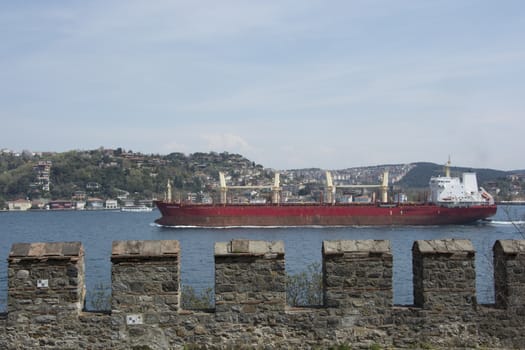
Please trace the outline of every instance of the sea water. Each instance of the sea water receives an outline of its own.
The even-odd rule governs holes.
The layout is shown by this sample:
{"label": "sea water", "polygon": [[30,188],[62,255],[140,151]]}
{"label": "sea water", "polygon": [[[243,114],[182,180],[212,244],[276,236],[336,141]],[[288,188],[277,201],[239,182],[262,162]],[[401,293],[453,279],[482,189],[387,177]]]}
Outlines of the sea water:
{"label": "sea water", "polygon": [[284,242],[287,273],[294,274],[304,271],[313,263],[321,263],[322,240],[340,240],[383,239],[390,240],[393,257],[394,304],[413,304],[412,271],[412,245],[415,240],[422,240],[453,238],[471,240],[476,250],[476,279],[477,295],[479,303],[490,303],[494,301],[492,258],[492,246],[497,239],[525,239],[525,206],[500,206],[492,222],[468,225],[433,226],[373,227],[261,228],[204,229],[200,228],[162,228],[153,223],[161,214],[156,210],[149,212],[91,211],[52,211],[0,212],[0,310],[5,310],[7,295],[7,258],[12,244],[22,242],[53,242],[80,241],[84,245],[86,270],[86,286],[89,294],[97,285],[111,286],[111,264],[110,260],[112,240],[179,240],[181,247],[181,284],[191,286],[198,291],[214,286],[214,242],[224,242],[236,239],[267,240],[271,241],[280,240]]}

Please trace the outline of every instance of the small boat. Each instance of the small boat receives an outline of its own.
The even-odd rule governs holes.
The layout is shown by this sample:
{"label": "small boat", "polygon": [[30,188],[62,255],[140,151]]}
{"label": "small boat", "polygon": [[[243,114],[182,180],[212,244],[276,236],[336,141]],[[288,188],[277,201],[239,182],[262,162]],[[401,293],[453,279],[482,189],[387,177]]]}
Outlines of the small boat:
{"label": "small boat", "polygon": [[121,207],[121,211],[124,212],[150,212],[154,209],[153,208],[145,206],[146,205],[140,205],[136,206],[125,206]]}

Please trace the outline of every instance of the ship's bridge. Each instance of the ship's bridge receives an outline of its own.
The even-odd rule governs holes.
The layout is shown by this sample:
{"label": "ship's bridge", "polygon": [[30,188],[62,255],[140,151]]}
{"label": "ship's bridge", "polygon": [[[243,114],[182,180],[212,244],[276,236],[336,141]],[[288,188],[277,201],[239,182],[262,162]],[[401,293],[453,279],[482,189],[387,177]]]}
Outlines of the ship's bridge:
{"label": "ship's bridge", "polygon": [[491,195],[483,189],[479,189],[477,183],[476,174],[467,172],[468,173],[463,173],[462,178],[446,176],[442,177],[432,177],[430,180],[430,202],[448,205],[453,205],[468,204],[466,205],[493,203],[493,199]]}

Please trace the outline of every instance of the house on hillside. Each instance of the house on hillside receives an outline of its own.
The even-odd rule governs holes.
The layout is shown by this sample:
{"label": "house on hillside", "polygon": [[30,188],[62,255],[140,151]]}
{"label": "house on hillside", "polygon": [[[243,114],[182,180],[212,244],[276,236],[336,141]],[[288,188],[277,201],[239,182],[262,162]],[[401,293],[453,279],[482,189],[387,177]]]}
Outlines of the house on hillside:
{"label": "house on hillside", "polygon": [[86,189],[90,191],[98,191],[100,188],[100,184],[96,182],[88,182],[86,185]]}

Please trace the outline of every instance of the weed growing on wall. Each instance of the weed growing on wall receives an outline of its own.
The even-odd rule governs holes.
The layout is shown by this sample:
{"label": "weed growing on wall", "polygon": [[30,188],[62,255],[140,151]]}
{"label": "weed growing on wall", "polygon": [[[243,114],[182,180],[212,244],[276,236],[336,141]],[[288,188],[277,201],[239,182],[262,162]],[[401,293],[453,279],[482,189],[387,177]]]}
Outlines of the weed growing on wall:
{"label": "weed growing on wall", "polygon": [[309,265],[308,264],[306,271],[286,276],[286,292],[287,304],[291,306],[313,306],[322,305],[323,300],[322,283],[322,278],[321,263],[315,262]]}
{"label": "weed growing on wall", "polygon": [[99,282],[101,283],[96,284],[93,290],[87,292],[87,309],[95,311],[107,311],[111,310],[111,287],[106,283]]}
{"label": "weed growing on wall", "polygon": [[184,285],[182,286],[181,303],[181,307],[186,310],[201,309],[210,309],[214,307],[214,295],[212,287],[207,288],[199,293],[194,288],[190,286]]}

